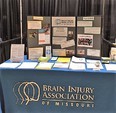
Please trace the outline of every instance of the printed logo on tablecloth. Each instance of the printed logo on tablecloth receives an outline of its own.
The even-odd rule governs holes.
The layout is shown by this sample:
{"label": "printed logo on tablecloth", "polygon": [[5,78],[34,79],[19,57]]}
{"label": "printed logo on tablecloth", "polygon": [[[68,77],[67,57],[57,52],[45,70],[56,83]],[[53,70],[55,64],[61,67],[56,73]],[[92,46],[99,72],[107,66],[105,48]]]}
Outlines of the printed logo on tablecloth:
{"label": "printed logo on tablecloth", "polygon": [[19,82],[15,84],[13,90],[15,96],[17,100],[16,99],[16,103],[20,102],[18,103],[27,105],[30,103],[28,102],[39,101],[40,95],[40,88],[36,82],[21,82],[23,83]]}
{"label": "printed logo on tablecloth", "polygon": [[[18,82],[14,85],[13,90],[14,94],[16,98],[16,104],[27,105],[30,103],[35,102],[40,102],[42,106],[50,106],[48,105],[57,106],[67,107],[86,108],[94,108],[95,104],[95,93],[94,95],[95,89],[91,87],[90,87],[70,86],[72,85],[67,86],[57,85],[39,85],[35,82]],[[41,91],[41,96],[40,93],[40,89]]]}

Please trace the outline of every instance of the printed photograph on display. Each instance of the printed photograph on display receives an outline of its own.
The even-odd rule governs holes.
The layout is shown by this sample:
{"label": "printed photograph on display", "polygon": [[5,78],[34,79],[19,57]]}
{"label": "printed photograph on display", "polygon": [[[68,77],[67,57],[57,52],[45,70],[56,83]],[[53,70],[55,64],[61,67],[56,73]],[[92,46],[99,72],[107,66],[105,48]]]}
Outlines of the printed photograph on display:
{"label": "printed photograph on display", "polygon": [[27,34],[28,40],[27,41],[28,47],[33,47],[39,45],[37,44],[38,34],[37,36],[38,33],[36,29],[29,29],[31,30],[27,30]]}
{"label": "printed photograph on display", "polygon": [[30,32],[29,34],[29,38],[34,39],[32,38],[37,38],[37,32]]}
{"label": "printed photograph on display", "polygon": [[76,53],[75,52],[74,50],[66,50],[66,56],[72,56]]}
{"label": "printed photograph on display", "polygon": [[85,50],[81,49],[77,49],[77,54],[81,55],[85,55]]}
{"label": "printed photograph on display", "polygon": [[69,29],[68,34],[68,40],[74,39],[74,31],[70,31]]}
{"label": "printed photograph on display", "polygon": [[77,46],[82,47],[93,47],[93,35],[89,35],[79,34],[77,36]]}

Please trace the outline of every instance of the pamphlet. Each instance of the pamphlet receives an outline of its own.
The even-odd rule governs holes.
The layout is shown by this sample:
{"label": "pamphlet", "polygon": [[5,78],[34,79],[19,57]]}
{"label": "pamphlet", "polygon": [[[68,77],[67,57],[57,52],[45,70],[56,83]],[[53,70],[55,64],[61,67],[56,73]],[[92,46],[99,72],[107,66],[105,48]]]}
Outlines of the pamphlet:
{"label": "pamphlet", "polygon": [[109,71],[116,71],[116,64],[105,64],[106,70]]}
{"label": "pamphlet", "polygon": [[58,62],[66,63],[64,62],[70,62],[70,59],[72,58],[68,58],[60,57],[57,59],[57,63]]}
{"label": "pamphlet", "polygon": [[77,63],[71,62],[69,68],[69,69],[76,70],[85,70],[85,64],[83,63]]}
{"label": "pamphlet", "polygon": [[101,63],[101,61],[99,60],[95,60],[87,59],[86,62],[89,63],[94,63],[98,62]]}
{"label": "pamphlet", "polygon": [[24,62],[17,68],[20,69],[34,69],[37,64],[39,63],[36,62]]}
{"label": "pamphlet", "polygon": [[0,64],[0,68],[16,68],[22,63],[5,63],[7,62]]}
{"label": "pamphlet", "polygon": [[56,68],[68,68],[69,67],[69,63],[64,62],[66,63],[58,62],[56,62],[53,67]]}
{"label": "pamphlet", "polygon": [[24,44],[13,44],[11,45],[11,49],[10,58],[11,62],[22,62],[24,59]]}
{"label": "pamphlet", "polygon": [[73,56],[72,58],[72,62],[83,63],[85,63],[85,61],[86,63],[85,58],[80,58]]}
{"label": "pamphlet", "polygon": [[[97,62],[95,63],[87,63],[87,68],[90,69],[97,69],[95,68],[103,69],[103,67],[101,63]],[[99,66],[96,65],[99,64]]]}

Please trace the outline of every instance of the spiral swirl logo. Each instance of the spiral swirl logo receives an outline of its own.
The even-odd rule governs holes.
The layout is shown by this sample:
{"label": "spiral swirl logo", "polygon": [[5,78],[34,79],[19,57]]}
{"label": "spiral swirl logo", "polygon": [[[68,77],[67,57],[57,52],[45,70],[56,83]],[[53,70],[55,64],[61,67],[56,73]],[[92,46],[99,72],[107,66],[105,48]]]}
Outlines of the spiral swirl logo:
{"label": "spiral swirl logo", "polygon": [[13,91],[16,98],[16,104],[19,104],[17,103],[28,105],[30,101],[31,102],[35,102],[39,101],[40,97],[40,88],[36,82],[19,82],[15,84],[13,88]]}
{"label": "spiral swirl logo", "polygon": [[61,20],[60,19],[56,19],[56,23],[57,25],[61,24]]}

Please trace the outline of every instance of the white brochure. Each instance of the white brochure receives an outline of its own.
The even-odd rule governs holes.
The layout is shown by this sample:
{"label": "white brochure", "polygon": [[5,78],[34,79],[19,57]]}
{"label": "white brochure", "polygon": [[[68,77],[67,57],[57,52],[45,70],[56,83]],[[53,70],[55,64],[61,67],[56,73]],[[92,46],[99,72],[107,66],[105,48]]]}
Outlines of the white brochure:
{"label": "white brochure", "polygon": [[81,63],[85,63],[85,61],[86,63],[85,58],[80,58],[73,56],[72,58],[72,62]]}
{"label": "white brochure", "polygon": [[22,63],[5,63],[7,62],[0,64],[0,68],[16,68]]}
{"label": "white brochure", "polygon": [[105,64],[106,70],[111,71],[116,71],[116,64]]}
{"label": "white brochure", "polygon": [[86,68],[85,69],[85,64],[83,63],[77,63],[71,62],[70,65],[69,69],[76,70],[85,70]]}
{"label": "white brochure", "polygon": [[34,69],[38,63],[36,62],[24,62],[17,68],[20,69]]}

